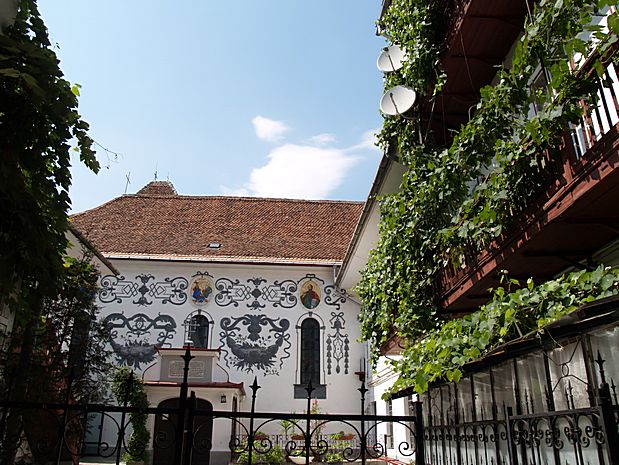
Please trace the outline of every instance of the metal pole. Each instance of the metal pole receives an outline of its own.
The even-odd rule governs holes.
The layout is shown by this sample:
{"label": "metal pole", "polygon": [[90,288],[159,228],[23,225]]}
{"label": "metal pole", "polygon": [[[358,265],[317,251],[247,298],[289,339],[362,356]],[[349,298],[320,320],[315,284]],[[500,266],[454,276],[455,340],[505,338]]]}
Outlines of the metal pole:
{"label": "metal pole", "polygon": [[309,465],[310,461],[311,432],[311,402],[312,392],[315,390],[310,379],[310,380],[306,388],[307,396],[307,409],[305,443],[305,464]]}
{"label": "metal pole", "polygon": [[191,344],[187,342],[185,354],[181,357],[184,361],[184,367],[183,380],[180,387],[178,415],[178,421],[176,433],[176,438],[174,464],[178,465],[182,465],[185,434],[185,413],[187,401],[188,385],[188,374],[190,361],[194,358],[191,354]]}
{"label": "metal pole", "polygon": [[[360,447],[361,465],[365,465],[366,461],[366,453],[367,441],[365,427],[365,420],[366,419],[362,418],[360,428],[361,428]],[[363,418],[365,415],[365,395],[368,391],[365,385],[365,380],[362,380],[361,388],[357,388],[361,395],[360,403],[361,401],[361,414]]]}
{"label": "metal pole", "polygon": [[252,391],[252,396],[251,411],[249,431],[248,444],[248,464],[251,465],[252,463],[252,458],[254,447],[254,438],[255,434],[254,429],[254,420],[255,406],[257,391],[262,387],[257,384],[257,377],[255,376],[254,380],[250,388]]}
{"label": "metal pole", "polygon": [[133,372],[131,372],[126,388],[125,394],[123,402],[123,409],[121,417],[121,421],[118,434],[117,446],[116,455],[116,465],[120,464],[122,444],[123,444],[125,426],[126,412],[126,408],[128,403],[129,397],[133,387],[134,377]]}
{"label": "metal pole", "polygon": [[423,414],[422,403],[419,401],[415,401],[415,418],[416,456],[416,463],[420,465],[426,465],[425,456],[424,429]]}
{"label": "metal pole", "polygon": [[187,429],[183,450],[183,463],[188,465],[191,464],[193,448],[193,443],[194,433],[193,429],[194,423],[194,418],[197,401],[196,399],[195,392],[192,390],[188,404]]}

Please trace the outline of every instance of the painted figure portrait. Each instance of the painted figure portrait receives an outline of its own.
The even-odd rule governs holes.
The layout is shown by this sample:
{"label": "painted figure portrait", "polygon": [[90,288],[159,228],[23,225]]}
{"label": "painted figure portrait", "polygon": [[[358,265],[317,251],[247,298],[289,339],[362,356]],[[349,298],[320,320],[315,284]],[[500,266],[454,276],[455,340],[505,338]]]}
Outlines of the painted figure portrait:
{"label": "painted figure portrait", "polygon": [[210,279],[204,276],[202,276],[193,280],[191,287],[191,295],[193,303],[198,306],[203,306],[207,304],[211,295],[213,291],[213,285]]}
{"label": "painted figure portrait", "polygon": [[314,309],[319,305],[320,301],[320,288],[318,284],[312,280],[308,280],[301,286],[300,291],[300,295],[301,301],[304,307],[308,309]]}

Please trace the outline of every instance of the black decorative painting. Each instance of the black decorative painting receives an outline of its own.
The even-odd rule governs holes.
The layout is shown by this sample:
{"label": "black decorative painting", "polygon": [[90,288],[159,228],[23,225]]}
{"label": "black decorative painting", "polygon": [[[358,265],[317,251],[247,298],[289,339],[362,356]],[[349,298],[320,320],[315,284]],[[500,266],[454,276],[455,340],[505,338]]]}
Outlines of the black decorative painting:
{"label": "black decorative painting", "polygon": [[131,302],[140,306],[151,305],[155,299],[164,304],[183,305],[187,300],[188,280],[182,277],[166,278],[162,281],[154,281],[155,277],[149,274],[140,274],[135,277],[135,281],[131,281],[122,276],[107,275],[101,278],[101,288],[99,291],[99,300],[104,303],[121,303],[126,299],[137,298]]}
{"label": "black decorative painting", "polygon": [[243,284],[237,279],[233,281],[233,280],[226,278],[221,278],[216,281],[215,286],[218,292],[214,299],[217,305],[224,307],[232,304],[234,307],[238,307],[239,303],[243,302],[249,298],[251,289],[248,285]]}
{"label": "black decorative painting", "polygon": [[104,303],[113,303],[111,302],[121,303],[125,299],[135,297],[138,293],[138,284],[132,281],[126,280],[124,276],[106,275],[101,278],[99,294],[99,300]]}
{"label": "black decorative painting", "polygon": [[277,375],[282,367],[284,360],[290,357],[290,335],[288,331],[290,324],[288,319],[270,318],[262,314],[248,314],[240,317],[223,318],[220,324],[221,328],[220,337],[226,365],[247,372],[261,371],[266,375]]}
{"label": "black decorative painting", "polygon": [[329,334],[326,342],[327,370],[328,374],[332,374],[333,365],[335,364],[335,371],[338,375],[341,371],[341,367],[342,361],[344,366],[344,374],[348,374],[349,366],[349,339],[348,334],[344,334],[345,322],[343,312],[331,312],[331,316],[330,323],[333,333]]}
{"label": "black decorative painting", "polygon": [[347,295],[346,291],[338,288],[334,285],[329,285],[324,288],[324,302],[326,305],[333,306],[338,310],[341,308],[341,304],[346,303],[347,299]]}
{"label": "black decorative painting", "polygon": [[[119,363],[128,365],[139,369],[142,364],[148,364],[154,360],[156,349],[170,344],[166,341],[173,339],[176,330],[176,322],[170,315],[158,315],[154,319],[142,313],[127,317],[121,313],[114,313],[107,316],[104,321],[110,331],[110,343]],[[152,331],[156,333],[156,344],[149,343]],[[123,330],[124,334],[119,337],[119,330]]]}
{"label": "black decorative painting", "polygon": [[170,303],[174,305],[183,305],[187,300],[187,293],[185,292],[188,288],[188,281],[182,277],[177,277],[173,278],[166,278],[162,281],[156,282],[150,285],[148,295],[153,298],[159,300],[164,304]]}
{"label": "black decorative painting", "polygon": [[221,278],[217,280],[215,286],[218,292],[215,298],[215,302],[220,306],[224,307],[230,305],[237,307],[242,303],[249,301],[245,306],[253,310],[263,310],[269,302],[273,307],[292,308],[297,304],[297,298],[295,294],[297,290],[297,285],[293,280],[275,281],[270,285],[266,284],[267,280],[259,277],[247,279],[247,284],[242,284],[238,279],[234,281],[228,278]]}

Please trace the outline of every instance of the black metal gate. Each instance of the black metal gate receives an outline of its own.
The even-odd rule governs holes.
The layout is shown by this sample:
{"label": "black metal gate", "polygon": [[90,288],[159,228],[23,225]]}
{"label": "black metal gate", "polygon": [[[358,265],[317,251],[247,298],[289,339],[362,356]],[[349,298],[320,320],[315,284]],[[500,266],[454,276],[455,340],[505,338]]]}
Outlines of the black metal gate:
{"label": "black metal gate", "polygon": [[[255,408],[257,395],[260,388],[256,378],[251,386],[251,410],[247,412],[216,411],[199,400],[193,391],[189,393],[187,378],[191,355],[188,347],[184,356],[184,377],[180,389],[178,401],[144,409],[121,405],[16,402],[8,401],[1,402],[0,433],[4,431],[4,426],[11,415],[33,416],[40,413],[55,418],[55,441],[45,441],[41,444],[27,444],[31,449],[44,450],[49,464],[76,459],[86,455],[113,458],[118,465],[127,446],[128,434],[131,428],[128,413],[141,412],[154,417],[155,433],[152,439],[154,463],[181,465],[208,465],[212,450],[212,428],[223,428],[231,433],[228,447],[230,459],[244,457],[244,463],[253,464],[269,461],[265,458],[276,449],[286,457],[303,457],[306,465],[313,461],[328,460],[328,454],[335,454],[346,462],[359,462],[363,465],[370,459],[378,459],[386,455],[386,445],[375,440],[377,426],[382,423],[399,423],[407,430],[409,441],[396,445],[400,455],[416,460],[417,465],[425,463],[423,445],[424,434],[420,403],[416,404],[416,416],[388,416],[370,415],[366,413],[366,389],[364,381],[358,390],[359,400],[359,412],[354,414],[313,413],[311,406],[314,388],[310,383],[307,387],[307,410],[303,413],[288,413],[257,412]],[[262,431],[282,421],[288,422],[299,435],[261,435]],[[88,441],[84,433],[90,425],[96,428],[114,429],[115,443],[104,442],[102,434],[90,435],[96,439]],[[336,423],[353,432],[353,438],[341,438],[321,433],[325,428]],[[82,432],[81,437],[75,438],[75,431]],[[93,416],[97,421],[92,425]],[[228,422],[227,426],[218,424]]]}

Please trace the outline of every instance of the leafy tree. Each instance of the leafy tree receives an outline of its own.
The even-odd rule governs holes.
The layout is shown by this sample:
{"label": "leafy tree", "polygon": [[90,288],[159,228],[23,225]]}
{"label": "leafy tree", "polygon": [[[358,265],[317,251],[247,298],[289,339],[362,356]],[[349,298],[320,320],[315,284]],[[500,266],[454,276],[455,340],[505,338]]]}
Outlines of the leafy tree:
{"label": "leafy tree", "polygon": [[20,0],[16,21],[0,39],[0,216],[2,220],[0,232],[0,287],[1,303],[18,310],[18,321],[23,321],[24,308],[30,308],[40,295],[54,295],[63,271],[63,255],[67,246],[66,233],[68,226],[71,142],[75,142],[82,161],[96,173],[99,169],[92,146],[93,141],[87,134],[88,127],[77,111],[79,86],[72,86],[63,77],[57,57],[51,47],[46,28],[39,14],[35,0]]}
{"label": "leafy tree", "polygon": [[[28,372],[20,371],[21,347],[24,341],[25,330],[19,327],[11,337],[11,345],[4,361],[4,381],[7,389],[13,390],[18,386],[24,390],[22,398],[36,402],[93,402],[101,399],[105,390],[105,377],[111,367],[108,361],[110,353],[105,347],[109,336],[107,326],[98,318],[99,310],[95,303],[99,274],[87,255],[82,259],[66,257],[63,283],[56,298],[46,297],[43,302],[43,309],[34,332],[36,336]],[[4,445],[18,445],[22,434],[26,436],[36,463],[44,463],[57,455],[57,440],[62,432],[56,419],[48,412],[33,410],[12,411],[8,418],[5,437],[0,439]],[[67,420],[66,439],[70,450],[77,451],[83,434],[78,414],[71,413]],[[4,449],[3,463],[11,463],[15,452],[9,447]],[[60,417],[63,412],[56,412]]]}
{"label": "leafy tree", "polygon": [[[45,313],[46,306],[68,290],[62,279],[70,279],[63,257],[67,246],[66,232],[68,225],[71,144],[74,144],[82,162],[96,173],[100,169],[92,147],[93,141],[87,134],[88,124],[82,120],[77,110],[79,86],[72,86],[63,76],[35,0],[19,0],[16,21],[0,35],[0,219],[0,308],[8,308],[15,313],[14,346],[17,356],[8,362],[7,368],[21,376],[12,378],[11,399],[18,401],[29,399],[33,388],[31,372],[41,369],[37,344],[41,331],[50,336],[55,331]],[[17,442],[24,426],[20,415],[11,415],[6,422],[3,463],[12,463],[10,445]],[[72,315],[75,328],[86,325],[87,319]],[[56,377],[67,374],[60,370],[48,379],[51,387]],[[89,362],[84,361],[81,368],[85,374]],[[57,347],[62,347],[63,337],[59,337]]]}

